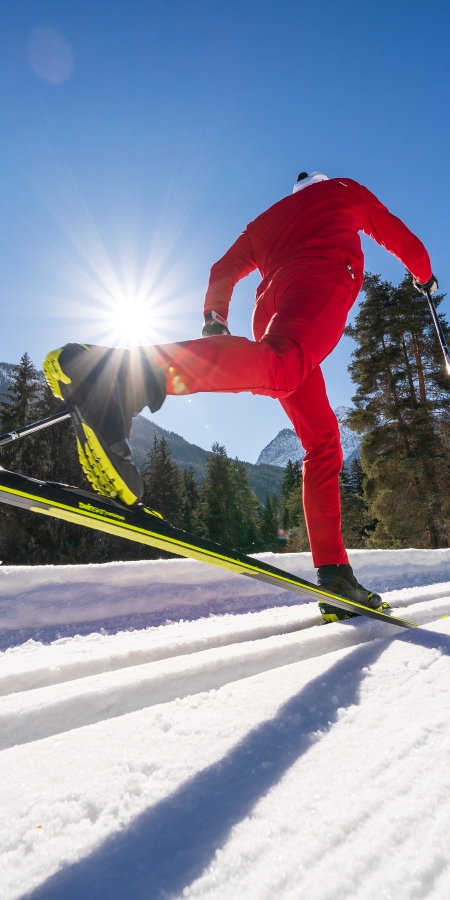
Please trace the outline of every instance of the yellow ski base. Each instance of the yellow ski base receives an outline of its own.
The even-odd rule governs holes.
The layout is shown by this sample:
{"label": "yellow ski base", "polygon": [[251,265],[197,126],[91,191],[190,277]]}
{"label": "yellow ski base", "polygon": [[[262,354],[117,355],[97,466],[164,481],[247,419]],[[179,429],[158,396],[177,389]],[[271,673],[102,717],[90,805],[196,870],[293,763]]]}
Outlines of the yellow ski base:
{"label": "yellow ski base", "polygon": [[86,477],[92,486],[100,495],[117,499],[129,506],[133,505],[138,499],[137,495],[133,493],[123,480],[110,461],[94,432],[87,424],[81,423],[86,440],[83,447],[77,437],[78,453],[80,464]]}

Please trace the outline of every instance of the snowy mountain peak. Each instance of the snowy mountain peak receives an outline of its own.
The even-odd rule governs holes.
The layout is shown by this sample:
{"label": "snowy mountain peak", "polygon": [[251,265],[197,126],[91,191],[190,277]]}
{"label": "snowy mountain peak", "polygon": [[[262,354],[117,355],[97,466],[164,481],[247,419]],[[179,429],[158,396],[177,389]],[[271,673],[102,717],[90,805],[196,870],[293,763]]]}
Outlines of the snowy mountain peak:
{"label": "snowy mountain peak", "polygon": [[285,468],[289,460],[293,462],[302,460],[304,456],[304,451],[302,446],[293,429],[286,428],[281,430],[277,435],[261,452],[257,460],[257,465],[267,464],[279,466]]}
{"label": "snowy mountain peak", "polygon": [[[305,452],[293,429],[287,428],[281,430],[277,435],[261,452],[257,460],[257,465],[267,464],[285,468],[289,460],[293,462],[302,460]],[[339,406],[334,411],[339,424],[341,443],[344,457],[344,461],[347,465],[355,458],[359,458],[359,454],[362,437],[349,429],[344,423],[350,408],[343,406]]]}
{"label": "snowy mountain peak", "polygon": [[343,406],[339,406],[334,409],[334,411],[335,415],[339,423],[340,423],[345,420],[347,416],[350,411],[350,407]]}

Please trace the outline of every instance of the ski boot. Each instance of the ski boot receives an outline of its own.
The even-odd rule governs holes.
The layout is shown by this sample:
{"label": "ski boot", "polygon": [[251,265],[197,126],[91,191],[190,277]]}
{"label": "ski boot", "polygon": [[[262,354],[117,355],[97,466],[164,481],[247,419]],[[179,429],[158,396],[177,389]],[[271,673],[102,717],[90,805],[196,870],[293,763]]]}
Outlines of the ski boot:
{"label": "ski boot", "polygon": [[71,343],[48,354],[43,365],[45,377],[54,395],[64,400],[70,413],[76,434],[79,460],[87,479],[99,494],[117,499],[128,505],[132,505],[140,500],[143,494],[143,481],[133,463],[129,441],[133,417],[147,404],[154,413],[160,408],[165,398],[165,375],[156,366],[142,348],[116,349],[92,345]]}
{"label": "ski boot", "polygon": [[[357,580],[353,573],[352,567],[348,564],[318,566],[317,581],[319,587],[336,594],[344,599],[348,599],[376,610],[388,608],[388,604],[383,603],[381,596],[364,588]],[[319,601],[319,606],[324,622],[328,623],[355,617],[357,614],[334,607],[331,603]]]}

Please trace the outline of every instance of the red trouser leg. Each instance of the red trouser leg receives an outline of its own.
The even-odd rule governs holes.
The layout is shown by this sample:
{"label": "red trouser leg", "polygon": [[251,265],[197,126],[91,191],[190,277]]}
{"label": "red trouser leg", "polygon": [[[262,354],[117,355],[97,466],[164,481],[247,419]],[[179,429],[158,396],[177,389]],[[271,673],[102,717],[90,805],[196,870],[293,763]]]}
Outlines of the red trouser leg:
{"label": "red trouser leg", "polygon": [[188,394],[200,391],[235,392],[246,391],[280,398],[307,452],[304,467],[304,497],[306,521],[315,565],[348,562],[340,531],[339,473],[342,461],[337,423],[329,405],[319,365],[335,346],[342,334],[348,311],[357,294],[357,287],[351,280],[344,265],[330,261],[315,261],[312,266],[303,265],[285,274],[280,273],[256,305],[253,322],[255,343],[244,338],[220,336],[158,346],[150,349],[153,359],[167,372],[167,394]]}
{"label": "red trouser leg", "polygon": [[294,392],[280,401],[291,421],[305,451],[303,463],[303,504],[314,566],[349,563],[341,532],[341,518],[339,476],[342,466],[342,454],[338,424],[329,403],[321,370],[318,366],[307,380]]}

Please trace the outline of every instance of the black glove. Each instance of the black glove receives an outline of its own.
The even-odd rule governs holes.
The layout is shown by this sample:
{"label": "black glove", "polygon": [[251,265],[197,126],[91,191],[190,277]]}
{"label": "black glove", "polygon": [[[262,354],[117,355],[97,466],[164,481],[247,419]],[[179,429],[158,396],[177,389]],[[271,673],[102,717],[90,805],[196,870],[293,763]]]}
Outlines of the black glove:
{"label": "black glove", "polygon": [[437,291],[439,286],[437,279],[433,274],[430,279],[425,283],[420,283],[417,279],[413,277],[413,282],[414,286],[418,291],[424,295],[430,293],[431,295]]}
{"label": "black glove", "polygon": [[230,335],[227,321],[220,315],[213,311],[205,315],[204,324],[202,330],[202,336]]}

